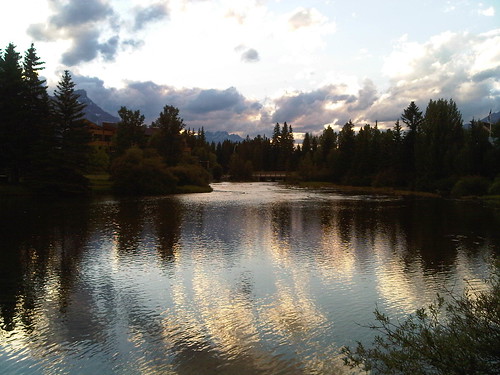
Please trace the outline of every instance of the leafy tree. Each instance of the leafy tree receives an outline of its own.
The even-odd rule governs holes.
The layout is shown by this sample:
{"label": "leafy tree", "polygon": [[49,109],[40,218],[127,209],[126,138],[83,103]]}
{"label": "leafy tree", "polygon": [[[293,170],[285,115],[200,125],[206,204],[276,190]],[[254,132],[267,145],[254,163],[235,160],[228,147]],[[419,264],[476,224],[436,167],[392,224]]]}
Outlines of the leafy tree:
{"label": "leafy tree", "polygon": [[175,166],[181,161],[185,145],[181,132],[182,132],[185,126],[183,120],[179,115],[179,109],[173,106],[166,105],[160,113],[158,119],[151,126],[159,128],[158,132],[153,138],[153,145],[164,159],[168,166]]}
{"label": "leafy tree", "polygon": [[370,348],[358,342],[356,349],[344,347],[345,363],[352,367],[360,367],[374,374],[399,374],[403,375],[452,374],[462,375],[489,374],[500,374],[500,268],[497,263],[496,269],[490,281],[489,289],[485,291],[475,291],[468,289],[460,296],[451,295],[450,300],[446,302],[444,298],[439,295],[436,302],[425,308],[421,308],[404,320],[395,322],[378,310],[374,311],[377,323],[369,327],[379,333]]}
{"label": "leafy tree", "polygon": [[153,149],[143,150],[135,146],[130,148],[114,160],[111,169],[111,175],[114,191],[121,194],[140,195],[152,195],[165,194],[174,192],[178,181],[168,169],[160,155]]}
{"label": "leafy tree", "polygon": [[146,144],[144,117],[139,110],[134,111],[122,106],[118,112],[121,120],[118,124],[117,132],[114,141],[115,151],[117,155],[122,155],[127,150],[132,147],[144,148]]}

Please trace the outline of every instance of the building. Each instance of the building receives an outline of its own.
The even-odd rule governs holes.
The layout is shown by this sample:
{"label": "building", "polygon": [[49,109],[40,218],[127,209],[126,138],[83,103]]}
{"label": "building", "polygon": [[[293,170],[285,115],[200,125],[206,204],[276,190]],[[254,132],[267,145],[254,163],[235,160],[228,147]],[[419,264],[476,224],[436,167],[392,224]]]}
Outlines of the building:
{"label": "building", "polygon": [[113,138],[117,131],[117,124],[109,122],[103,122],[102,125],[98,125],[90,121],[86,120],[87,127],[91,135],[91,140],[89,145],[96,147],[100,149],[102,148],[110,150],[112,146],[112,142]]}

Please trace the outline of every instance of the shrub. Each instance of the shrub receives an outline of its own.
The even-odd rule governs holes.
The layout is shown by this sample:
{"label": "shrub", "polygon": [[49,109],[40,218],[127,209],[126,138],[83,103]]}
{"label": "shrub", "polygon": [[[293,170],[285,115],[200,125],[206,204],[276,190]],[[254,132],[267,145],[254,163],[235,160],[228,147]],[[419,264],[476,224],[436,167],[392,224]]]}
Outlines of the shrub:
{"label": "shrub", "polygon": [[491,195],[500,195],[500,176],[497,176],[494,181],[491,185],[488,191],[488,194]]}
{"label": "shrub", "polygon": [[165,165],[161,157],[153,150],[148,150],[144,151],[136,147],[132,147],[114,161],[111,168],[111,175],[114,191],[121,194],[142,195],[155,195],[171,193],[175,191],[177,180],[170,172]]}
{"label": "shrub", "polygon": [[181,165],[174,167],[169,168],[169,171],[176,177],[178,181],[178,185],[192,185],[205,187],[209,185],[210,176],[208,172],[203,168],[197,165],[187,164],[185,165]]}
{"label": "shrub", "polygon": [[342,348],[345,364],[352,368],[359,367],[374,374],[409,374],[413,375],[436,374],[500,374],[500,268],[497,262],[495,271],[489,282],[491,287],[485,291],[479,292],[468,289],[460,296],[451,296],[450,302],[445,303],[443,298],[439,296],[436,302],[428,307],[417,310],[417,312],[401,322],[394,322],[376,309],[375,316],[377,323],[370,327],[378,332],[371,348],[367,348],[359,342],[355,350],[348,347]]}
{"label": "shrub", "polygon": [[488,179],[484,177],[478,176],[466,176],[457,181],[452,190],[450,194],[454,197],[473,196],[481,196],[487,194],[490,183]]}

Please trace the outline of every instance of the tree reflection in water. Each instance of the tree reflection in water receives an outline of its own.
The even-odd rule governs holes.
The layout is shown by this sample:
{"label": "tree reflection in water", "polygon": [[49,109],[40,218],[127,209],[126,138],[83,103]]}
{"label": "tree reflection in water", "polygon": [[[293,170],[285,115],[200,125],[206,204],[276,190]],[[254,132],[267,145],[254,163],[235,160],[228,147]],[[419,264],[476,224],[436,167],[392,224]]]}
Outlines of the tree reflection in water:
{"label": "tree reflection in water", "polygon": [[86,201],[12,199],[0,203],[2,249],[0,256],[0,368],[26,373],[129,373],[216,374],[339,373],[338,348],[367,337],[357,325],[370,322],[375,304],[393,316],[403,315],[432,299],[438,290],[461,287],[463,277],[475,280],[488,272],[487,258],[499,251],[499,213],[462,202],[340,195],[335,193],[288,190],[271,184],[218,184],[212,194],[135,199],[102,198]]}

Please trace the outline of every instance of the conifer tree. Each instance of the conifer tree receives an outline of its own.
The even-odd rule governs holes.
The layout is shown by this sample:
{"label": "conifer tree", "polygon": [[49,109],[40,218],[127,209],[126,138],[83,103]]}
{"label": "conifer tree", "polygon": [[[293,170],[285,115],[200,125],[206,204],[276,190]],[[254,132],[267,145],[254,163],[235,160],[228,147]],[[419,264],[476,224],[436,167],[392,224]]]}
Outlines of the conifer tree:
{"label": "conifer tree", "polygon": [[70,73],[66,70],[63,74],[54,93],[55,98],[53,102],[55,127],[55,135],[57,154],[59,161],[59,166],[56,175],[62,173],[61,179],[65,186],[58,187],[62,191],[72,193],[84,192],[87,188],[88,182],[84,176],[88,161],[90,136],[85,123],[83,110],[86,106],[78,101],[79,95],[74,92],[75,84]]}
{"label": "conifer tree", "polygon": [[24,85],[20,54],[16,50],[16,46],[10,42],[0,59],[0,168],[5,170],[11,183],[18,183],[25,167],[27,159],[26,150],[24,146],[26,144],[25,139],[27,132],[25,128],[26,123],[22,120],[24,113]]}
{"label": "conifer tree", "polygon": [[43,68],[43,64],[37,54],[33,44],[26,52],[23,61],[23,66],[24,70],[23,75],[25,86],[24,102],[25,112],[23,120],[26,121],[26,126],[30,136],[29,140],[32,147],[30,155],[31,165],[30,178],[38,178],[42,173],[47,164],[51,162],[51,158],[54,144],[54,130],[53,123],[51,118],[50,103],[45,80],[40,79],[39,73]]}
{"label": "conifer tree", "polygon": [[405,179],[408,184],[413,184],[416,176],[416,162],[415,157],[417,137],[421,130],[421,126],[423,121],[423,114],[413,100],[403,112],[401,119],[408,129],[404,137],[403,149],[404,147],[403,156],[403,162],[405,166]]}

